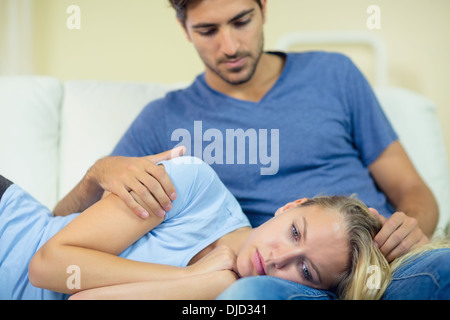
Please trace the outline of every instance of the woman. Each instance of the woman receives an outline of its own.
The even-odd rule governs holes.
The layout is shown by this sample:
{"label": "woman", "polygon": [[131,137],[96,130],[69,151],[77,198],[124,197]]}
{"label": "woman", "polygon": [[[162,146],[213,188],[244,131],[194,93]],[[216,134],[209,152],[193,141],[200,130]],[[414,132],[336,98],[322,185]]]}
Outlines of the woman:
{"label": "woman", "polygon": [[[379,287],[384,288],[389,281],[389,265],[371,240],[380,228],[379,223],[359,201],[342,197],[322,197],[309,200],[303,199],[292,202],[277,211],[274,218],[253,231],[238,204],[211,168],[197,159],[185,157],[191,163],[183,163],[173,160],[162,163],[175,185],[178,195],[173,208],[164,218],[154,217],[144,220],[136,217],[120,199],[113,195],[108,196],[81,214],[67,217],[51,217],[51,213],[17,186],[2,179],[0,210],[1,249],[0,298],[19,299],[60,299],[77,292],[74,298],[208,299],[214,298],[240,276],[267,275],[293,281],[316,288],[336,291],[339,298],[380,298],[384,290],[374,290],[367,286],[367,267],[375,265],[381,270]],[[26,273],[29,262],[29,281]]]}

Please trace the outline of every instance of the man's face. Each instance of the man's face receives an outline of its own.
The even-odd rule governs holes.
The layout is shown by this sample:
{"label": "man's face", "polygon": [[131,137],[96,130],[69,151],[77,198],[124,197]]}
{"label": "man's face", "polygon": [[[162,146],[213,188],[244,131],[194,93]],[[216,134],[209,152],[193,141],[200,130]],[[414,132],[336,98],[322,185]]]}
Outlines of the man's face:
{"label": "man's face", "polygon": [[185,27],[188,38],[193,43],[206,67],[206,76],[210,79],[220,79],[231,85],[237,85],[248,82],[253,76],[262,53],[264,44],[263,31],[265,8],[265,1],[262,1],[263,9],[261,9],[255,0],[202,0],[188,6]]}

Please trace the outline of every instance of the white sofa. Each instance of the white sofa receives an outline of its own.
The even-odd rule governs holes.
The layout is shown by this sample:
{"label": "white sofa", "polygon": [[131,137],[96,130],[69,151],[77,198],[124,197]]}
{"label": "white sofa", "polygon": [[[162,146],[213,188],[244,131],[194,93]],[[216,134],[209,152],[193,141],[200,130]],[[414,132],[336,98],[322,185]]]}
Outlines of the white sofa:
{"label": "white sofa", "polygon": [[[24,187],[39,200],[51,208],[81,179],[88,168],[99,158],[108,155],[120,137],[140,111],[149,101],[163,96],[167,91],[185,86],[186,84],[133,83],[123,82],[75,81],[62,82],[55,78],[35,76],[2,76],[0,82],[0,174]],[[434,193],[440,206],[441,215],[438,227],[442,231],[450,220],[450,192],[446,153],[435,106],[431,101],[410,91],[396,88],[380,88],[375,91],[386,112],[417,169]]]}

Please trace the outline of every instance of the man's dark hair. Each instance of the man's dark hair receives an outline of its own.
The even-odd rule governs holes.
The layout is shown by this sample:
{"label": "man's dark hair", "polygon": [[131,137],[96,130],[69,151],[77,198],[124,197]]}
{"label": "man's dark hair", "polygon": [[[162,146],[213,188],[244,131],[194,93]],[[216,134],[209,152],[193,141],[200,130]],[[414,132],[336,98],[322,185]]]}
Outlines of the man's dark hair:
{"label": "man's dark hair", "polygon": [[[187,13],[186,13],[188,5],[194,3],[194,2],[205,1],[203,0],[169,0],[169,1],[171,5],[175,10],[177,15],[177,17],[182,23],[184,27],[186,25],[185,24]],[[261,0],[255,0],[258,4],[261,9],[262,9],[262,7]]]}

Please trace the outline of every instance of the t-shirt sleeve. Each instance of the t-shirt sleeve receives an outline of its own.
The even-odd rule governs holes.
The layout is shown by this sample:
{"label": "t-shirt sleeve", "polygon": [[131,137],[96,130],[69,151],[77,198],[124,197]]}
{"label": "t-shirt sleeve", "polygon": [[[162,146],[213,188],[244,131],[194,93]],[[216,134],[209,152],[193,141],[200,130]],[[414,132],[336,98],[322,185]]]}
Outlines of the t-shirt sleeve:
{"label": "t-shirt sleeve", "polygon": [[355,66],[351,60],[347,58],[347,73],[345,90],[352,124],[352,133],[356,147],[359,150],[361,158],[365,165],[368,166],[375,161],[386,148],[392,143],[398,139],[397,135],[382,109],[378,100],[369,83],[359,69]]}
{"label": "t-shirt sleeve", "polygon": [[184,212],[205,212],[205,214],[211,214],[211,212],[218,215],[223,214],[229,215],[247,225],[250,225],[237,200],[225,186],[216,173],[210,166],[198,158],[187,156],[161,162],[164,166],[175,187],[177,194],[177,199],[172,202],[174,208],[166,214],[166,219],[170,219]]}

